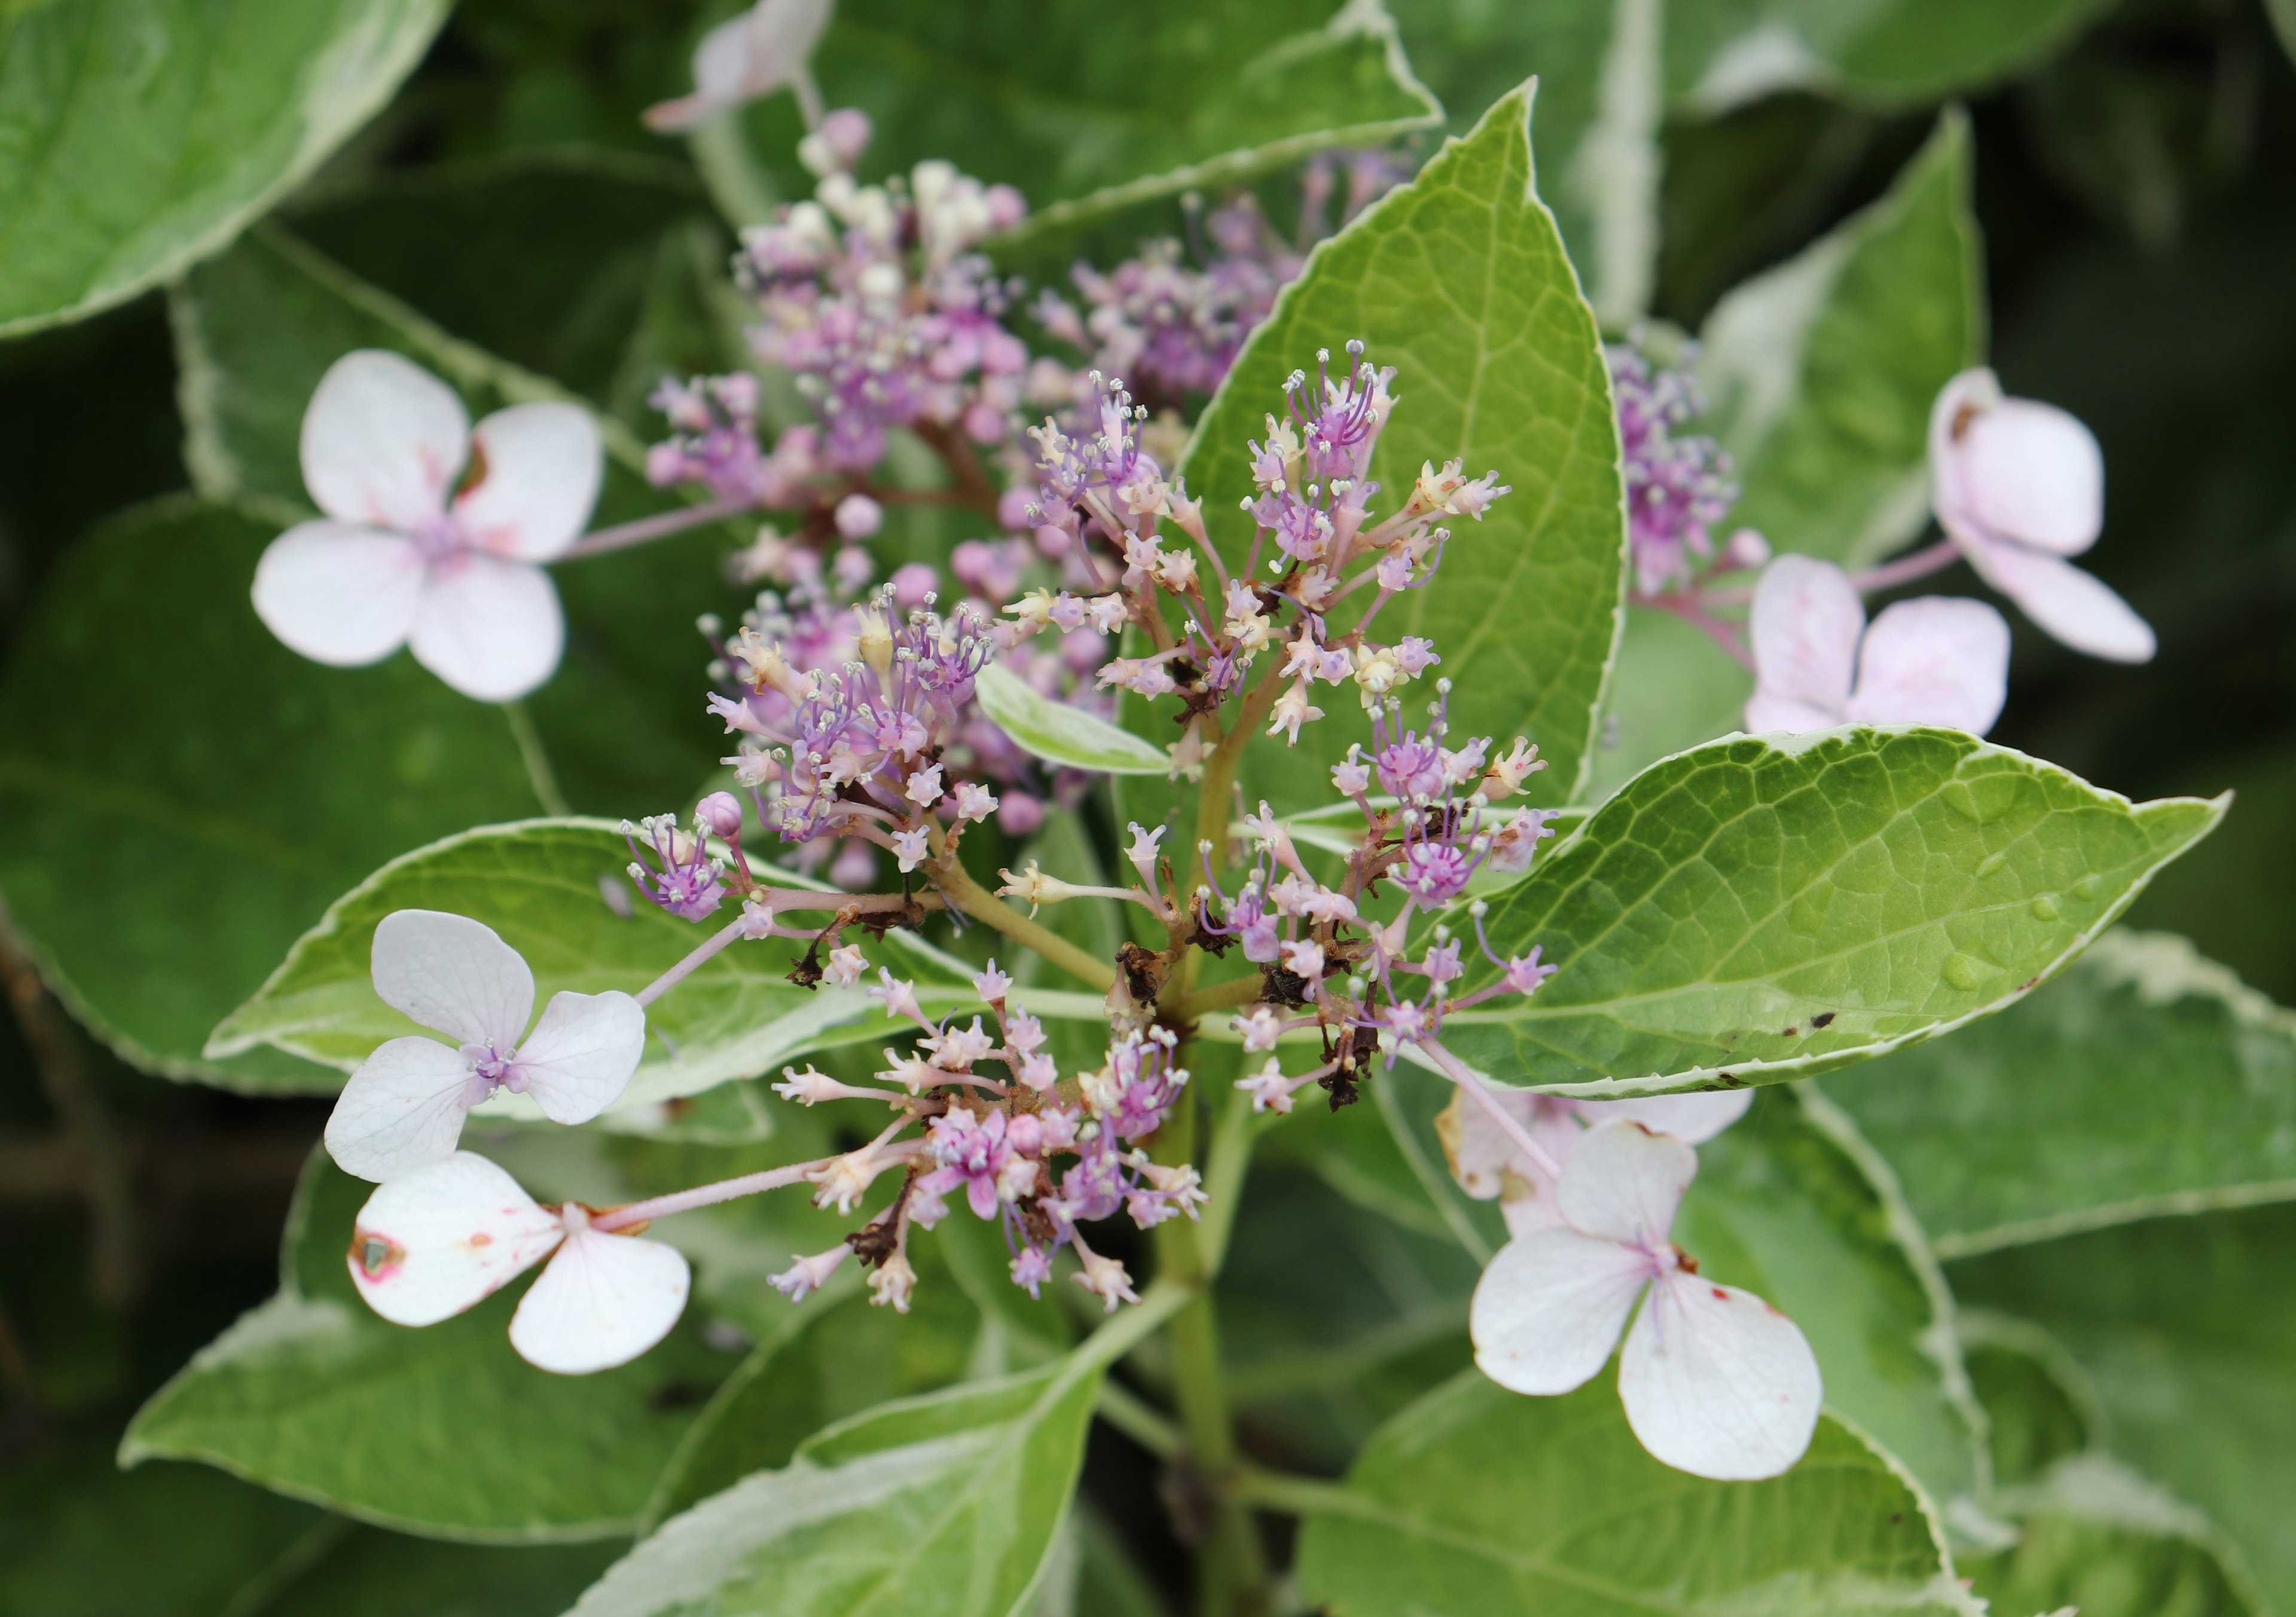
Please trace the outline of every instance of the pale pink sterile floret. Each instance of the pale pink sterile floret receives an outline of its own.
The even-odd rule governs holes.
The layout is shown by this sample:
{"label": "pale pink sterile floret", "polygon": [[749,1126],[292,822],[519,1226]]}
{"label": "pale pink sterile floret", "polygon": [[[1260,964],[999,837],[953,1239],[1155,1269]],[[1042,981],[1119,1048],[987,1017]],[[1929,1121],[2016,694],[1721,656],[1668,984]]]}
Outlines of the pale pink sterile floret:
{"label": "pale pink sterile floret", "polygon": [[346,667],[378,662],[406,644],[417,660],[459,692],[487,701],[509,701],[540,686],[557,667],[565,641],[562,613],[554,584],[540,565],[567,551],[582,532],[597,495],[602,467],[598,431],[589,413],[570,404],[529,403],[491,413],[472,429],[459,397],[435,377],[393,352],[361,349],[334,362],[315,392],[301,425],[300,456],[307,488],[324,516],[283,533],[259,559],[251,592],[257,615],[289,649],[322,664]]}
{"label": "pale pink sterile floret", "polygon": [[2154,633],[2115,591],[2066,559],[2091,549],[2103,529],[2103,471],[2101,450],[2087,426],[2055,405],[2005,396],[1992,371],[1980,368],[1962,372],[1945,387],[1933,405],[1928,437],[1932,508],[1947,535],[1980,577],[2013,600],[2036,625],[2066,645],[2106,660],[2136,663],[2150,660],[2156,649]]}
{"label": "pale pink sterile floret", "polygon": [[345,1172],[384,1180],[454,1152],[467,1112],[501,1089],[528,1095],[547,1117],[562,1123],[586,1123],[620,1096],[643,1055],[645,1012],[627,992],[556,993],[529,1033],[536,986],[524,960],[488,927],[463,916],[413,909],[389,914],[376,927],[372,951],[373,984],[384,1002],[454,1042],[414,1035],[388,1041],[373,1052],[347,1082],[324,1131],[327,1149]]}
{"label": "pale pink sterile floret", "polygon": [[696,88],[693,94],[649,107],[643,116],[648,127],[662,134],[686,131],[715,116],[797,82],[828,18],[832,0],[760,0],[759,4],[707,31],[696,49],[691,64]]}
{"label": "pale pink sterile floret", "polygon": [[[1623,1119],[1598,1126],[1579,1141],[1558,1188],[1562,1224],[1516,1237],[1494,1258],[1473,1294],[1470,1326],[1479,1367],[1501,1385],[1525,1394],[1551,1395],[1574,1391],[1599,1372],[1625,1332],[1618,1385],[1630,1426],[1652,1456],[1679,1470],[1718,1480],[1755,1480],[1781,1474],[1802,1457],[1813,1433],[1824,1395],[1819,1368],[1806,1339],[1793,1323],[1753,1294],[1706,1280],[1671,1243],[1672,1221],[1697,1166],[1695,1151],[1679,1139]],[[1629,1331],[1628,1319],[1647,1293],[1647,1300]]]}
{"label": "pale pink sterile floret", "polygon": [[1847,723],[1940,725],[1981,735],[1991,728],[2005,699],[2010,638],[2006,622],[1988,604],[1967,599],[1930,597],[1894,603],[1866,625],[1862,600],[1847,575],[1830,563],[1792,553],[1777,557],[1764,571],[1752,604],[1749,632],[1756,668],[1756,689],[1744,711],[1750,731],[1803,731]]}
{"label": "pale pink sterile floret", "polygon": [[690,1270],[683,1254],[663,1243],[595,1229],[586,1209],[573,1202],[554,1209],[538,1205],[501,1167],[472,1153],[456,1152],[377,1188],[356,1217],[347,1264],[362,1298],[382,1318],[405,1326],[431,1325],[466,1310],[547,1256],[549,1264],[519,1303],[508,1332],[514,1349],[537,1368],[561,1374],[587,1374],[626,1363],[658,1343],[676,1324],[690,1293]]}

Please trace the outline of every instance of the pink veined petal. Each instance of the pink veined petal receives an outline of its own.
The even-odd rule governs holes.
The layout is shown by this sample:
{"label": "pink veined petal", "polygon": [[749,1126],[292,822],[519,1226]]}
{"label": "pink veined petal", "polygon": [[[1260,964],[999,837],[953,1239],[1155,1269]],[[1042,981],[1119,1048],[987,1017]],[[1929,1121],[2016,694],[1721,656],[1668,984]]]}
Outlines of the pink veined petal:
{"label": "pink veined petal", "polygon": [[563,1239],[564,1227],[556,1213],[536,1204],[506,1172],[481,1156],[460,1152],[379,1187],[357,1215],[347,1262],[352,1279],[364,1299],[382,1318],[407,1327],[432,1324],[465,1311],[543,1258]]}
{"label": "pink veined petal", "polygon": [[539,567],[465,551],[434,566],[427,577],[409,640],[416,659],[459,692],[480,700],[509,702],[543,684],[555,670],[564,646],[564,622],[554,584]]}
{"label": "pink veined petal", "polygon": [[398,535],[330,521],[300,523],[272,542],[258,562],[251,594],[257,616],[283,644],[305,657],[334,666],[356,666],[380,661],[404,644],[413,623],[426,569],[415,544]]}
{"label": "pink veined petal", "polygon": [[645,1012],[630,995],[616,990],[595,995],[562,992],[553,996],[531,1034],[519,1047],[513,1070],[544,1114],[560,1123],[576,1124],[594,1117],[623,1092],[641,1058],[645,1036]]}
{"label": "pink veined petal", "polygon": [[2079,555],[2095,544],[2103,523],[2103,470],[2101,450],[2091,429],[2071,414],[2051,404],[2009,397],[1966,421],[1956,444],[1962,509],[1988,534],[2064,556]]}
{"label": "pink veined petal", "polygon": [[1771,696],[1759,690],[1749,698],[1743,714],[1746,731],[1755,734],[1778,732],[1795,734],[1832,728],[1846,722],[1841,712],[1826,710],[1799,700]]}
{"label": "pink veined petal", "polygon": [[2052,554],[2007,543],[1987,543],[1967,553],[1979,574],[2013,601],[2036,625],[2065,645],[2103,659],[2126,663],[2149,662],[2158,648],[2152,628],[2113,590],[2094,576]]}
{"label": "pink veined petal", "polygon": [[472,435],[477,465],[483,466],[483,477],[455,499],[454,509],[458,527],[467,543],[499,556],[527,561],[545,561],[562,554],[580,535],[596,502],[602,470],[602,453],[597,428],[587,412],[570,404],[546,402],[518,405],[490,414],[479,422]]}
{"label": "pink veined petal", "polygon": [[514,1350],[537,1368],[563,1375],[588,1374],[626,1363],[659,1343],[675,1325],[687,1300],[691,1271],[682,1253],[660,1242],[590,1229],[579,1209],[571,1210],[566,1241],[520,1303],[508,1332]]}
{"label": "pink veined petal", "polygon": [[1710,1139],[1741,1119],[1753,1102],[1752,1089],[1711,1090],[1676,1095],[1627,1098],[1612,1101],[1582,1100],[1578,1103],[1589,1123],[1596,1124],[1620,1118],[1640,1123],[1650,1131],[1672,1136],[1693,1146]]}
{"label": "pink veined petal", "polygon": [[389,1041],[376,1049],[345,1083],[325,1128],[324,1139],[331,1156],[344,1172],[368,1180],[383,1181],[453,1154],[466,1115],[472,1066],[457,1049],[427,1037],[409,1036]]}
{"label": "pink veined petal", "polygon": [[1824,1391],[1818,1365],[1803,1335],[1791,1320],[1754,1294],[1677,1270],[1659,1281],[1628,1337],[1620,1363],[1619,1388],[1631,1427],[1646,1450],[1662,1463],[1696,1475],[1724,1481],[1757,1480],[1784,1474],[1806,1452],[1820,1411]]}
{"label": "pink veined petal", "polygon": [[1628,1247],[1566,1228],[1549,1228],[1512,1240],[1493,1258],[1478,1284],[1471,1307],[1470,1328],[1478,1366],[1497,1384],[1517,1392],[1538,1395],[1566,1393],[1589,1380],[1609,1359],[1636,1299],[1651,1278],[1651,1261]]}
{"label": "pink veined petal", "polygon": [[519,1041],[531,1014],[535,992],[532,976],[521,956],[485,925],[462,915],[427,910],[402,910],[386,916],[375,927],[371,959],[373,986],[385,1001],[411,1018],[464,1043],[489,1045],[505,1054]]}
{"label": "pink veined petal", "polygon": [[[1763,572],[1751,607],[1749,635],[1756,666],[1757,702],[1802,704],[1819,712],[1840,715],[1849,697],[1857,638],[1865,626],[1865,614],[1857,590],[1840,568],[1806,556],[1791,553],[1775,558]],[[1750,721],[1757,704],[1749,703]]]}
{"label": "pink veined petal", "polygon": [[1985,602],[1962,598],[1927,597],[1894,603],[1877,616],[1860,646],[1858,682],[1849,708],[1852,722],[1877,724],[1918,723],[1945,726],[1983,736],[1997,718],[2005,700],[2010,645],[2009,627],[1997,610]]}
{"label": "pink veined petal", "polygon": [[1652,1250],[1662,1250],[1669,1241],[1675,1213],[1698,1167],[1693,1147],[1675,1136],[1655,1132],[1637,1121],[1623,1118],[1601,1123],[1583,1135],[1564,1171],[1560,1189],[1561,1210],[1571,1227],[1587,1234]]}
{"label": "pink veined petal", "polygon": [[457,396],[439,380],[395,352],[359,349],[332,363],[312,396],[301,426],[300,455],[307,488],[322,511],[342,521],[414,533],[444,515],[449,491],[468,454],[468,418]]}

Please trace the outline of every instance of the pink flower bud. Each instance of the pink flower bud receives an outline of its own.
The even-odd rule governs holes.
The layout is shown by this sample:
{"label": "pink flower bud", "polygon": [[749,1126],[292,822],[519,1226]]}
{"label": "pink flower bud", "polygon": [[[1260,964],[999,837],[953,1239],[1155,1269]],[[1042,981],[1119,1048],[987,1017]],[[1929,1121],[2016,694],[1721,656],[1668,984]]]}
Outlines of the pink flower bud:
{"label": "pink flower bud", "polygon": [[990,222],[994,228],[1003,230],[1017,224],[1026,216],[1027,207],[1021,193],[1009,184],[998,184],[988,188],[985,199]]}
{"label": "pink flower bud", "polygon": [[997,814],[1000,826],[1006,833],[1015,836],[1027,836],[1038,829],[1046,815],[1041,801],[1028,794],[1015,790],[1009,790],[1002,796]]}
{"label": "pink flower bud", "polygon": [[1740,528],[1731,535],[1723,551],[1719,565],[1725,569],[1749,569],[1761,568],[1772,558],[1771,547],[1764,535],[1751,528]]}
{"label": "pink flower bud", "polygon": [[816,131],[825,149],[840,167],[849,168],[857,161],[871,142],[873,133],[872,123],[866,114],[856,108],[840,108],[830,111],[824,116]]}
{"label": "pink flower bud", "polygon": [[1039,1151],[1044,1140],[1044,1128],[1036,1115],[1021,1114],[1013,1117],[1006,1131],[1006,1141],[1011,1149],[1022,1156],[1034,1156]]}
{"label": "pink flower bud", "polygon": [[1005,491],[999,498],[997,507],[997,519],[1001,526],[1013,532],[1024,532],[1029,527],[1028,508],[1037,498],[1031,491],[1015,488]]}
{"label": "pink flower bud", "polygon": [[881,530],[883,523],[883,510],[880,503],[865,494],[856,493],[846,495],[835,507],[833,516],[837,531],[847,539],[860,540],[873,536]]}
{"label": "pink flower bud", "polygon": [[703,797],[696,806],[694,815],[697,823],[705,825],[720,838],[731,839],[739,836],[742,826],[742,811],[740,802],[729,792],[717,791]]}
{"label": "pink flower bud", "polygon": [[939,580],[937,569],[924,563],[910,562],[895,570],[890,580],[895,604],[905,609],[921,606],[925,596],[938,590]]}

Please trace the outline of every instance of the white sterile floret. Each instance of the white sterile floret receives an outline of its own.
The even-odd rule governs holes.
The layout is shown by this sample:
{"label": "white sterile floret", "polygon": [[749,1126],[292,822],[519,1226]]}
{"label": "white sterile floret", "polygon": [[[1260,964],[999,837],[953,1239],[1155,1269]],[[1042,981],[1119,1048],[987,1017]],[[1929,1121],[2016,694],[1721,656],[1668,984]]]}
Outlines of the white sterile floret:
{"label": "white sterile floret", "polygon": [[454,1042],[414,1035],[389,1041],[375,1050],[347,1082],[325,1129],[326,1148],[345,1172],[371,1180],[386,1180],[454,1151],[467,1112],[500,1089],[528,1094],[552,1121],[574,1124],[590,1120],[619,1097],[638,1064],[645,1039],[644,1011],[627,992],[555,993],[530,1033],[526,1031],[536,992],[532,976],[521,957],[489,928],[463,916],[411,909],[390,914],[376,927],[372,954],[373,984],[384,1002]]}
{"label": "white sterile floret", "polygon": [[1804,731],[1849,723],[1935,724],[1983,735],[1997,718],[2005,699],[2011,633],[1998,611],[1982,601],[1932,596],[1893,603],[1867,625],[1858,592],[1844,572],[1829,563],[1791,552],[1774,560],[1764,572],[1752,603],[1749,634],[1756,666],[1756,689],[1744,711],[1749,731]]}
{"label": "white sterile floret", "polygon": [[2065,411],[2036,401],[2005,397],[1992,372],[1980,368],[1963,372],[1948,384],[1933,404],[1928,441],[1932,505],[1940,525],[1978,575],[2016,603],[2032,621],[2062,643],[2101,658],[2135,664],[2151,659],[2157,646],[2152,629],[2112,589],[2065,559],[2091,549],[2102,530],[2103,467],[2098,443],[2086,426]]}
{"label": "white sterile floret", "polygon": [[798,80],[827,20],[832,0],[760,0],[759,4],[707,31],[695,51],[691,67],[696,87],[693,94],[649,107],[643,117],[649,127],[666,134],[684,131]]}
{"label": "white sterile floret", "polygon": [[[521,404],[488,415],[472,429],[459,397],[437,378],[393,352],[361,349],[339,358],[322,379],[303,419],[299,451],[307,489],[324,517],[293,527],[273,542],[258,562],[251,592],[257,615],[288,648],[320,663],[344,667],[374,663],[408,644],[416,660],[457,690],[481,700],[508,701],[533,690],[551,676],[564,648],[564,621],[555,589],[541,565],[571,548],[587,522],[601,482],[602,453],[595,423],[583,409],[554,402]],[[467,463],[476,479],[457,484]]]}
{"label": "white sterile floret", "polygon": [[399,1325],[434,1324],[472,1307],[546,1256],[550,1262],[517,1307],[508,1333],[514,1349],[537,1367],[560,1374],[586,1374],[628,1362],[660,1342],[676,1323],[688,1298],[691,1273],[683,1254],[660,1243],[594,1229],[588,1211],[574,1202],[554,1210],[537,1204],[500,1166],[471,1153],[457,1152],[377,1188],[356,1217],[347,1264],[356,1288],[377,1314]]}
{"label": "white sterile floret", "polygon": [[1649,1296],[1626,1340],[1618,1384],[1630,1425],[1652,1457],[1682,1471],[1718,1480],[1753,1480],[1782,1474],[1807,1450],[1824,1393],[1816,1359],[1797,1327],[1757,1295],[1706,1280],[1670,1242],[1671,1226],[1682,1196],[1696,1172],[1696,1153],[1679,1139],[1622,1119],[1594,1128],[1578,1143],[1558,1188],[1562,1224],[1513,1239],[1493,1260],[1475,1290],[1470,1322],[1478,1365],[1499,1384],[1526,1394],[1558,1394],[1577,1389],[1603,1368],[1641,1297]]}
{"label": "white sterile floret", "polygon": [[[1745,1089],[1610,1100],[1593,1100],[1498,1090],[1490,1097],[1557,1165],[1568,1166],[1578,1143],[1590,1129],[1614,1119],[1628,1119],[1694,1146],[1717,1136],[1746,1115],[1754,1091]],[[1562,1223],[1555,1181],[1524,1153],[1512,1131],[1502,1127],[1487,1108],[1461,1093],[1437,1116],[1437,1129],[1455,1178],[1471,1197],[1498,1200],[1511,1236],[1520,1236]]]}

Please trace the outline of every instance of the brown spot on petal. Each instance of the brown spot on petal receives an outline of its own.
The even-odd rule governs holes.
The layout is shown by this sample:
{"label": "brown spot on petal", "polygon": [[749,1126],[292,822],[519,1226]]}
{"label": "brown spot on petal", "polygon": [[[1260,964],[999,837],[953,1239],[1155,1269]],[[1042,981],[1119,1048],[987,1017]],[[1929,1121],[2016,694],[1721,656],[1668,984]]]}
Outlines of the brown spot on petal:
{"label": "brown spot on petal", "polygon": [[371,1283],[386,1278],[402,1266],[406,1256],[406,1250],[385,1236],[356,1228],[348,1256],[354,1269]]}

